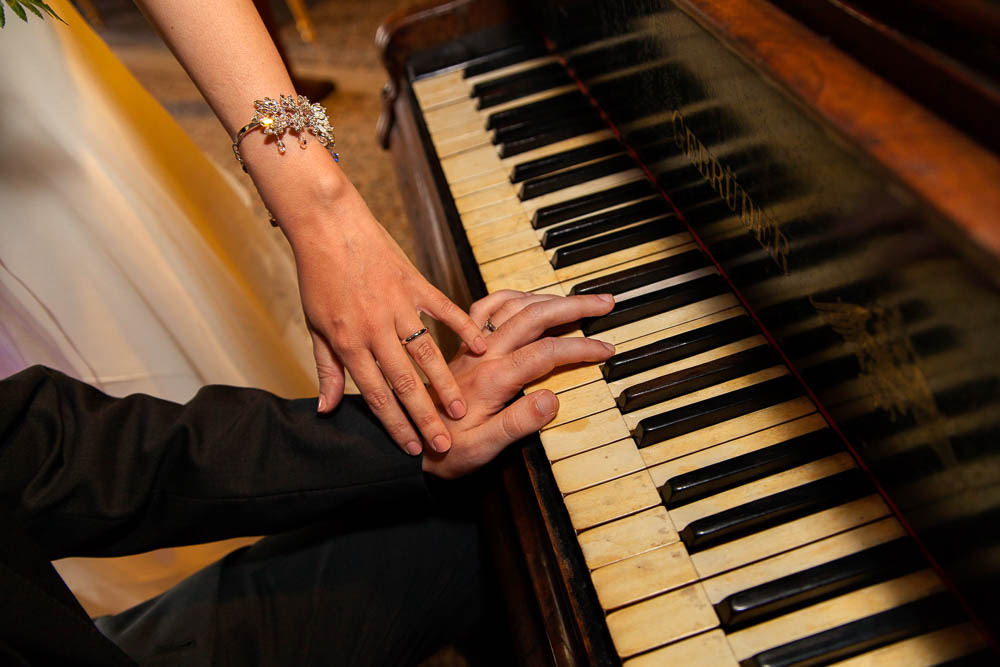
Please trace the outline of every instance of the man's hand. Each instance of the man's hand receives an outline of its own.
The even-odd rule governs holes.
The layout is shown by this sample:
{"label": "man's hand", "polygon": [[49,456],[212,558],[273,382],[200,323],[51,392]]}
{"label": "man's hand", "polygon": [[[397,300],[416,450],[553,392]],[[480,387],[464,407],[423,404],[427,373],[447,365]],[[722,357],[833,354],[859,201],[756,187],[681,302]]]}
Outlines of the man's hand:
{"label": "man's hand", "polygon": [[462,420],[452,420],[439,409],[452,434],[454,447],[446,453],[425,452],[422,465],[425,471],[443,478],[453,478],[469,473],[490,461],[507,445],[538,430],[553,419],[558,411],[559,401],[551,391],[539,390],[521,398],[509,406],[505,405],[528,383],[543,376],[559,366],[578,363],[604,361],[614,353],[613,345],[581,337],[539,337],[549,329],[587,317],[606,314],[613,306],[611,295],[561,297],[528,295],[506,291],[485,298],[472,307],[473,316],[485,314],[498,329],[486,337],[488,351],[480,356],[472,355],[463,347],[449,366],[468,404],[467,414]]}

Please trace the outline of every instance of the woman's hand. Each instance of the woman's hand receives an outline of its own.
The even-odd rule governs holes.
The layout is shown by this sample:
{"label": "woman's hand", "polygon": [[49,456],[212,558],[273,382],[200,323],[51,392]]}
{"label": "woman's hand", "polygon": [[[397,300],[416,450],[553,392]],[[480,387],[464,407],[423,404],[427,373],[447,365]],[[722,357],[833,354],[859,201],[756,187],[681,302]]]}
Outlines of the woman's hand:
{"label": "woman's hand", "polygon": [[614,353],[613,345],[582,337],[540,337],[549,329],[587,317],[605,315],[613,306],[611,295],[599,295],[564,297],[526,295],[517,292],[503,291],[481,300],[470,309],[473,313],[486,314],[498,329],[486,336],[488,351],[482,355],[472,355],[462,348],[450,365],[461,390],[468,400],[468,413],[463,419],[456,421],[442,415],[454,437],[454,447],[445,454],[426,452],[423,459],[423,470],[440,477],[451,478],[466,474],[490,461],[507,445],[538,430],[553,419],[558,411],[559,401],[550,390],[538,390],[507,406],[508,402],[528,383],[547,374],[560,365],[604,361]]}
{"label": "woman's hand", "polygon": [[451,419],[461,419],[466,413],[466,403],[451,371],[430,334],[423,334],[404,346],[400,341],[423,328],[419,315],[424,312],[451,327],[470,349],[480,354],[487,349],[478,324],[425,280],[382,226],[376,221],[353,186],[346,184],[331,206],[306,222],[282,219],[282,227],[294,250],[304,310],[312,335],[320,385],[319,412],[329,412],[339,403],[344,387],[344,366],[350,372],[370,407],[385,426],[391,437],[411,454],[421,453],[421,438],[439,453],[451,447],[450,435],[413,364],[423,370]]}
{"label": "woman's hand", "polygon": [[[430,335],[422,335],[404,348],[399,342],[423,327],[418,314],[425,312],[450,326],[474,352],[486,350],[477,324],[421,276],[369,211],[360,195],[314,136],[303,130],[308,148],[300,151],[293,131],[283,137],[289,148],[280,154],[272,137],[252,130],[240,142],[241,161],[293,247],[304,308],[311,329],[320,384],[319,412],[332,411],[343,394],[345,365],[367,401],[394,439],[412,455],[421,452],[421,435],[437,452],[449,449],[451,439],[409,357],[424,371],[453,418],[461,418],[466,408],[456,382]],[[296,93],[278,52],[252,3],[242,0],[215,0],[209,13],[200,0],[137,0],[219,117],[231,138],[254,116],[254,100]]]}

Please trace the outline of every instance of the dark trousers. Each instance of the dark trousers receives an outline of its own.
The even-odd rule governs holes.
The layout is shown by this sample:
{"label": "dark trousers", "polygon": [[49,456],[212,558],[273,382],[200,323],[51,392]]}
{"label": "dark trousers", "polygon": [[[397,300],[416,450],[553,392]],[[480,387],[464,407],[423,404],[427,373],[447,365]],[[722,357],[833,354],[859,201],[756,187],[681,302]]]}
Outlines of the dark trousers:
{"label": "dark trousers", "polygon": [[398,510],[317,525],[291,533],[271,536],[231,554],[158,597],[119,614],[97,619],[98,628],[143,665],[404,665],[416,663],[440,647],[479,631],[484,614],[484,561],[477,522],[466,516],[448,516],[422,510],[410,513]]}

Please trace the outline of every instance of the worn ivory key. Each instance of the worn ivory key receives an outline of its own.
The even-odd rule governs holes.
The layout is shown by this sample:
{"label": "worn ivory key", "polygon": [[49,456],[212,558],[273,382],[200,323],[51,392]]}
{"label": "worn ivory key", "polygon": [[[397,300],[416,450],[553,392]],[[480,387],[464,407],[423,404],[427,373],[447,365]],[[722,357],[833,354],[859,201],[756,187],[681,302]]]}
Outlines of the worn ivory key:
{"label": "worn ivory key", "polygon": [[562,493],[567,494],[640,470],[645,467],[634,441],[630,437],[553,463],[552,468],[557,485]]}
{"label": "worn ivory key", "polygon": [[660,501],[659,496],[648,475],[644,470],[625,477],[621,478],[565,496],[564,499],[571,522],[578,531],[658,505]]}
{"label": "worn ivory key", "polygon": [[700,584],[696,583],[682,588],[607,614],[608,627],[617,651],[621,657],[629,657],[641,652],[709,630],[718,626],[718,619]]}
{"label": "worn ivory key", "polygon": [[677,642],[626,661],[624,667],[737,667],[738,663],[733,655],[725,636],[721,630],[714,630]]}
{"label": "worn ivory key", "polygon": [[679,537],[671,522],[665,509],[661,505],[578,533],[578,540],[588,567],[593,570],[659,547],[678,542]]}
{"label": "worn ivory key", "polygon": [[698,577],[683,543],[679,542],[663,546],[594,570],[591,575],[600,604],[606,610],[613,610],[656,595],[676,589],[696,581]]}

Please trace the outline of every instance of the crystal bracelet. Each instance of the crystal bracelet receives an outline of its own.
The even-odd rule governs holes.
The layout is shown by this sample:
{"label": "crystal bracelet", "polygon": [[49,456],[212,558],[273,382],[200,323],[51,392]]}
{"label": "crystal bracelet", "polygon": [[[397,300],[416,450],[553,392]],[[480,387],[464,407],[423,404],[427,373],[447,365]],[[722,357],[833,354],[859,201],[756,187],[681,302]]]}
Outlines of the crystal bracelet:
{"label": "crystal bracelet", "polygon": [[[240,152],[239,145],[247,133],[259,128],[266,135],[275,136],[279,153],[283,154],[286,149],[281,137],[287,130],[296,134],[300,148],[305,149],[307,145],[306,131],[314,135],[322,146],[330,152],[335,162],[339,162],[339,154],[333,150],[335,146],[335,136],[325,109],[322,105],[310,102],[307,97],[300,95],[296,98],[290,95],[281,94],[278,101],[266,97],[254,102],[255,112],[249,123],[240,129],[232,144],[234,154],[244,171],[248,171]],[[276,219],[268,211],[272,225],[277,225]]]}

